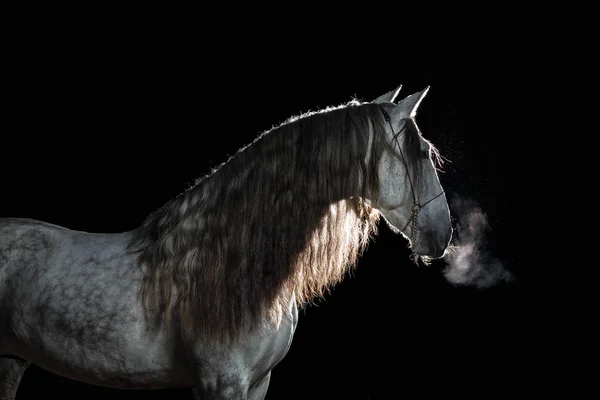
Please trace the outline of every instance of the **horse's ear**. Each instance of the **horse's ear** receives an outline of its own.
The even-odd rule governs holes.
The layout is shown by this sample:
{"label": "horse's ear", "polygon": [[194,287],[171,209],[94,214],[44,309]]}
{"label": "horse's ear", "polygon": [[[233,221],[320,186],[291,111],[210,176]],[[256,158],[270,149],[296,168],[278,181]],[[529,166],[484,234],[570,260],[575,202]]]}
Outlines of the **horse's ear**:
{"label": "horse's ear", "polygon": [[430,88],[430,85],[423,90],[412,95],[408,96],[399,102],[396,106],[396,113],[399,113],[404,118],[411,118],[415,116],[418,107]]}
{"label": "horse's ear", "polygon": [[376,98],[375,100],[371,101],[371,103],[393,103],[395,99],[398,95],[402,87],[402,84],[395,89],[384,94]]}

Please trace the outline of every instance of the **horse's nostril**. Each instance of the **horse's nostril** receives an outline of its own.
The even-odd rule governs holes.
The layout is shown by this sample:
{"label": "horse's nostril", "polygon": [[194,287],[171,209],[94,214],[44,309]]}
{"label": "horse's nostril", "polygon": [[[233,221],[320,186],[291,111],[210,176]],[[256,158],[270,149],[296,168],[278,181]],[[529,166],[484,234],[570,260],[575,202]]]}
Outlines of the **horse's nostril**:
{"label": "horse's nostril", "polygon": [[434,243],[434,236],[432,232],[428,231],[429,232],[425,232],[425,234],[427,241],[428,244],[431,245]]}

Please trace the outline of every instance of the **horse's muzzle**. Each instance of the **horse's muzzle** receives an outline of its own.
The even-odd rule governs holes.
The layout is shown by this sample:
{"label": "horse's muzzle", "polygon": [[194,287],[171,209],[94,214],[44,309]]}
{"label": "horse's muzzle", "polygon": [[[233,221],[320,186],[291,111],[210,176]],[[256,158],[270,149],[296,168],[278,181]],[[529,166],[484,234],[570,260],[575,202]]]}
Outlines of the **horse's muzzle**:
{"label": "horse's muzzle", "polygon": [[452,228],[447,231],[442,233],[429,231],[422,232],[420,240],[422,245],[419,254],[431,258],[439,258],[443,257],[452,237]]}

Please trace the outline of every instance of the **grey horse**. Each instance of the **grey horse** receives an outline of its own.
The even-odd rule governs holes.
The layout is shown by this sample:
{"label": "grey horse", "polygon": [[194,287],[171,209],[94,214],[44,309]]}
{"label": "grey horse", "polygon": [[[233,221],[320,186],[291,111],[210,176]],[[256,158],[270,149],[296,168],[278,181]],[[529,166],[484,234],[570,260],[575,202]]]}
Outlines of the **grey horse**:
{"label": "grey horse", "polygon": [[0,219],[0,400],[14,399],[22,376],[31,363],[60,376],[95,385],[125,389],[192,388],[198,399],[264,399],[273,368],[283,359],[291,345],[298,318],[298,311],[339,281],[354,266],[381,218],[408,241],[415,257],[425,261],[443,256],[452,236],[449,208],[435,168],[440,154],[421,134],[415,120],[417,108],[428,89],[395,102],[400,87],[370,102],[351,101],[345,104],[296,116],[262,134],[205,177],[146,218],[140,226],[124,233],[110,234],[80,232],[41,221],[16,218]]}

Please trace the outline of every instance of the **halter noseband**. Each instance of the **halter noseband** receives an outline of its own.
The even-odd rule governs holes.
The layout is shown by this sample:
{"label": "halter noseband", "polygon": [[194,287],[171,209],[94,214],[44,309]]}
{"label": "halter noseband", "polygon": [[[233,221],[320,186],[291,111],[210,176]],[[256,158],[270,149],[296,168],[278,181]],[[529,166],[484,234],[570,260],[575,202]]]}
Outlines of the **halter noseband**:
{"label": "halter noseband", "polygon": [[418,221],[418,214],[423,207],[443,194],[444,194],[443,189],[439,194],[422,204],[418,203],[406,160],[403,154],[402,149],[398,141],[397,136],[392,126],[390,117],[386,110],[380,105],[379,107],[385,120],[388,124],[390,128],[399,151],[402,160],[405,166],[413,200],[412,212],[411,216],[405,225],[399,232],[403,232],[412,221],[411,231],[412,235],[411,240],[412,244],[412,256],[416,258],[418,256],[415,251],[417,235]]}

